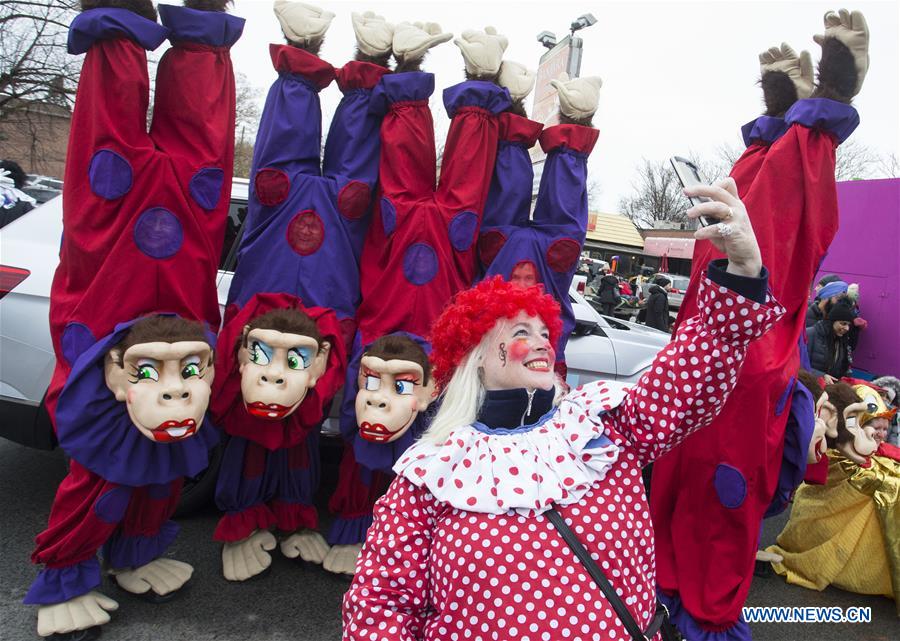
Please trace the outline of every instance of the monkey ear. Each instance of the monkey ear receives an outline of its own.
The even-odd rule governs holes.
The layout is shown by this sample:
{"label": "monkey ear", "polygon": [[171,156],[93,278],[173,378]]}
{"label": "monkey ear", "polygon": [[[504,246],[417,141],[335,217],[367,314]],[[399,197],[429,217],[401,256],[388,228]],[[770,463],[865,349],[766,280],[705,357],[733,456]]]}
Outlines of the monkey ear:
{"label": "monkey ear", "polygon": [[436,395],[435,392],[435,381],[433,377],[430,377],[428,384],[423,384],[415,393],[417,401],[417,408],[419,412],[425,411],[434,399]]}
{"label": "monkey ear", "polygon": [[330,341],[324,339],[309,369],[310,382],[308,386],[313,387],[318,380],[325,372],[327,368],[328,360],[332,346]]}
{"label": "monkey ear", "polygon": [[125,402],[127,398],[126,392],[128,383],[128,377],[122,361],[122,355],[121,350],[114,348],[109,351],[105,359],[104,368],[104,377],[107,388],[114,394],[117,401],[121,402]]}

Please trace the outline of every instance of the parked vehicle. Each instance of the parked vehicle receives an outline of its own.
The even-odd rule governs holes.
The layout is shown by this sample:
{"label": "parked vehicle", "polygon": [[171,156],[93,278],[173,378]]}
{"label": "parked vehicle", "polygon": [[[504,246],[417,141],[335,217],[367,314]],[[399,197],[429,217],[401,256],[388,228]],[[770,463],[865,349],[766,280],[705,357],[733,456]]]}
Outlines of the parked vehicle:
{"label": "parked vehicle", "polygon": [[[51,449],[56,445],[51,426],[42,403],[55,363],[49,329],[49,294],[58,259],[62,229],[62,199],[59,195],[0,230],[0,252],[4,264],[0,268],[0,436],[30,446]],[[580,295],[574,282],[570,293],[578,323],[566,349],[570,384],[577,384],[599,379],[634,381],[648,368],[654,356],[668,341],[668,335],[637,325],[602,316]],[[226,235],[217,280],[218,300],[223,311],[236,262],[242,224],[247,210],[248,180],[234,179]],[[187,486],[192,505],[207,500],[214,486],[214,475],[207,474]],[[324,432],[332,434],[334,423],[332,419]],[[335,413],[341,405],[336,401],[332,406]]]}
{"label": "parked vehicle", "polygon": [[667,288],[670,313],[677,315],[690,281],[688,276],[665,273],[656,273],[649,277],[649,279],[641,285],[640,292],[640,297],[643,302],[649,297],[649,288],[659,276],[666,279],[671,283]]}

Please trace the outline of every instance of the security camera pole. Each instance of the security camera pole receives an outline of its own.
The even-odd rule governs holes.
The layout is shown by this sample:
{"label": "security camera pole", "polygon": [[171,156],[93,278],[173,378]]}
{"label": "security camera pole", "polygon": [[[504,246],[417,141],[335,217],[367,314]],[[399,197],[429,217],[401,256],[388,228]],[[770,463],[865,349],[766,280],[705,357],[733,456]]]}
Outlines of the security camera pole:
{"label": "security camera pole", "polygon": [[[548,51],[541,56],[537,74],[531,118],[548,126],[559,124],[557,92],[550,86],[550,81],[558,78],[564,71],[572,79],[580,76],[583,47],[583,39],[575,35],[577,31],[596,24],[597,19],[590,13],[579,16],[570,26],[570,33],[558,42],[555,33],[543,30],[536,38]],[[532,163],[535,167],[535,179],[533,193],[536,194],[545,155],[538,144],[530,150]]]}

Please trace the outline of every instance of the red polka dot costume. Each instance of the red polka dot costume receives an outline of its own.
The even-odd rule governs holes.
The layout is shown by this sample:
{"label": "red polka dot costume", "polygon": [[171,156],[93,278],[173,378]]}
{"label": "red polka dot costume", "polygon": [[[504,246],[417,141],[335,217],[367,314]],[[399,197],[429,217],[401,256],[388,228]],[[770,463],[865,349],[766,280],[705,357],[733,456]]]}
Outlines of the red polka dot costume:
{"label": "red polka dot costume", "polygon": [[553,503],[608,577],[642,627],[648,626],[656,607],[653,533],[640,468],[681,442],[689,434],[710,422],[732,388],[748,344],[767,330],[783,312],[773,300],[761,304],[703,278],[700,314],[689,321],[635,386],[627,392],[602,382],[576,389],[535,423],[512,429],[494,429],[478,422],[455,429],[441,443],[424,438],[408,450],[395,467],[398,476],[378,503],[352,586],[343,599],[344,639],[520,639],[628,639],[626,631],[594,583],[549,521],[539,515]]}

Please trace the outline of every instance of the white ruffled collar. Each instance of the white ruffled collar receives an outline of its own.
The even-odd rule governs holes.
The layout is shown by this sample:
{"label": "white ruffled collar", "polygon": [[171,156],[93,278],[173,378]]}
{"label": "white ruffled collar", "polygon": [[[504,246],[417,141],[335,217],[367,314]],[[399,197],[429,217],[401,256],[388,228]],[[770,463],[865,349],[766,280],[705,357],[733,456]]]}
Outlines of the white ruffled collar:
{"label": "white ruffled collar", "polygon": [[560,405],[533,424],[513,429],[492,429],[478,423],[457,428],[442,444],[423,439],[411,446],[394,466],[394,471],[418,486],[424,486],[439,500],[459,509],[484,513],[504,514],[511,511],[528,516],[542,513],[554,504],[565,505],[579,501],[597,481],[602,480],[619,455],[619,448],[606,436],[601,415],[621,402],[626,390],[601,381],[577,389],[563,399]]}

